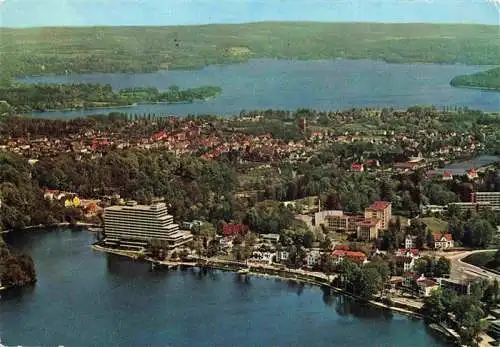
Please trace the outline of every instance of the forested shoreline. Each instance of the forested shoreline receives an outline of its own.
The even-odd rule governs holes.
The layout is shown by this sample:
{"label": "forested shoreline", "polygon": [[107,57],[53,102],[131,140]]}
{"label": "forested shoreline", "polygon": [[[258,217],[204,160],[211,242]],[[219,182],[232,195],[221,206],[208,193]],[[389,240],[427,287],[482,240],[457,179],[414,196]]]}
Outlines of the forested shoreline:
{"label": "forested shoreline", "polygon": [[221,88],[214,86],[204,86],[182,90],[176,86],[171,86],[163,92],[153,87],[137,87],[122,89],[115,92],[110,85],[81,83],[79,84],[16,84],[0,87],[0,100],[4,102],[3,108],[10,108],[19,113],[34,111],[45,111],[71,109],[81,109],[128,106],[140,103],[188,103],[214,97],[221,93]]}
{"label": "forested shoreline", "polygon": [[20,255],[13,254],[9,249],[3,240],[0,233],[0,287],[8,288],[13,287],[19,287],[33,283],[37,280],[35,268],[33,260],[29,255],[22,254]]}
{"label": "forested shoreline", "polygon": [[393,63],[422,63],[493,65],[500,61],[497,25],[439,24],[328,23],[300,22],[261,22],[257,23],[222,25],[144,27],[35,28],[23,29],[0,28],[2,40],[2,76],[22,76],[51,73],[63,74],[67,72],[85,73],[106,72],[150,72],[162,69],[177,69],[200,68],[208,65],[244,62],[253,58],[296,59],[304,60],[325,59],[365,59],[382,60]]}
{"label": "forested shoreline", "polygon": [[457,76],[451,80],[450,84],[455,87],[474,88],[493,90],[500,91],[500,67],[497,67],[486,71],[478,72],[474,74]]}

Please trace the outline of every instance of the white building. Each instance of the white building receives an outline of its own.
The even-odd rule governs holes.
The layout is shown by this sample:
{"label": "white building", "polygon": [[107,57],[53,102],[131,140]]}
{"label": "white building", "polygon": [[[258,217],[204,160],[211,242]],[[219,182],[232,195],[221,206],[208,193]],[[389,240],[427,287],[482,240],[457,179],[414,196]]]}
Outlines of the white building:
{"label": "white building", "polygon": [[432,279],[426,278],[422,275],[416,281],[417,285],[419,289],[419,294],[424,297],[426,297],[430,296],[431,292],[439,288],[440,287],[438,283]]}
{"label": "white building", "polygon": [[417,237],[412,235],[406,235],[405,240],[405,249],[411,249],[416,248],[416,243]]}
{"label": "white building", "polygon": [[471,201],[475,203],[482,204],[487,204],[494,210],[500,210],[500,192],[476,192],[471,194]]}
{"label": "white building", "polygon": [[437,249],[444,249],[453,248],[454,246],[454,241],[451,234],[447,233],[443,235],[443,234],[437,232],[433,234],[434,238],[434,243],[435,243],[434,247]]}
{"label": "white building", "polygon": [[283,261],[287,261],[289,256],[289,252],[287,251],[282,250],[280,251],[276,251],[275,258],[276,258],[276,262],[279,263]]}
{"label": "white building", "polygon": [[254,251],[252,254],[252,257],[249,259],[252,261],[261,262],[269,264],[271,265],[274,254],[275,253],[269,252]]}
{"label": "white building", "polygon": [[312,250],[307,253],[306,262],[308,267],[313,267],[317,265],[321,262],[321,253],[319,250],[313,249],[315,250]]}
{"label": "white building", "polygon": [[173,216],[169,215],[165,203],[158,203],[150,205],[139,205],[135,202],[130,202],[124,206],[113,206],[105,209],[104,214],[104,224],[105,244],[108,245],[139,249],[154,246],[165,248],[174,248],[193,240],[190,231],[180,230],[178,225],[173,223]]}

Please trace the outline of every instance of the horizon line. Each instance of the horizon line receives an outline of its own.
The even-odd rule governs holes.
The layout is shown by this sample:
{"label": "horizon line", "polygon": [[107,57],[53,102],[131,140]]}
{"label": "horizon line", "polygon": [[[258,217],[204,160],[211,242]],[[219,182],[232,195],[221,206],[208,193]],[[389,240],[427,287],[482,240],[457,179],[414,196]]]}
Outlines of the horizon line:
{"label": "horizon line", "polygon": [[187,24],[166,24],[162,25],[130,24],[109,25],[109,24],[77,25],[52,25],[30,26],[4,26],[0,25],[0,29],[11,29],[15,30],[45,28],[97,28],[104,27],[108,28],[115,27],[138,27],[188,27],[203,26],[244,25],[270,23],[303,23],[326,24],[363,24],[408,25],[461,25],[466,26],[470,25],[485,26],[500,27],[500,24],[491,24],[476,22],[397,22],[375,21],[325,21],[303,20],[264,20],[262,21],[239,22],[229,23],[217,22],[209,23]]}

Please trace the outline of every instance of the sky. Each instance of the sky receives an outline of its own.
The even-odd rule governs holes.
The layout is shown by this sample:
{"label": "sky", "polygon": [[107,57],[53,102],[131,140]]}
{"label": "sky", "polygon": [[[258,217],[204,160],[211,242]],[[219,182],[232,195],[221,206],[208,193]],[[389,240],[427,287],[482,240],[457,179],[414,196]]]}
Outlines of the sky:
{"label": "sky", "polygon": [[291,20],[340,22],[421,22],[444,23],[476,23],[500,25],[500,0],[0,0],[0,26],[7,27],[59,26],[126,25],[183,25],[217,23],[236,23],[275,20]]}

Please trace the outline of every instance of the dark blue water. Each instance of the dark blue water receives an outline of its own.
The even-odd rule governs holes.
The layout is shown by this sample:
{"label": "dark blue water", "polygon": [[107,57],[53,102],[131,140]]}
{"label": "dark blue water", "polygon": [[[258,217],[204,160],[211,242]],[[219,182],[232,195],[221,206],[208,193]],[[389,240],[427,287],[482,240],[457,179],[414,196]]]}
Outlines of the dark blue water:
{"label": "dark blue water", "polygon": [[186,88],[204,85],[217,85],[223,88],[222,94],[213,100],[188,104],[167,105],[163,104],[142,105],[132,108],[43,113],[36,116],[52,118],[66,118],[115,111],[137,114],[149,113],[182,115],[193,114],[219,114],[226,115],[237,114],[243,109],[281,109],[294,110],[298,108],[311,108],[321,110],[335,110],[356,107],[391,107],[400,109],[416,105],[462,106],[485,111],[500,111],[500,92],[455,88],[449,85],[450,80],[457,75],[473,73],[488,68],[473,66],[425,64],[389,64],[377,61],[361,60],[307,61],[292,61],[260,59],[237,65],[209,66],[200,70],[184,71],[160,71],[152,73],[142,73],[124,74],[120,73],[33,77],[22,79],[26,82],[37,83],[45,82],[70,83],[85,82],[110,84],[117,89],[141,85],[155,86],[160,89],[164,89],[173,84]]}
{"label": "dark blue water", "polygon": [[33,346],[310,346],[395,346],[399,347],[444,346],[443,342],[430,335],[421,321],[357,303],[344,297],[328,295],[321,288],[260,277],[241,277],[236,274],[217,271],[200,272],[196,269],[165,272],[151,271],[147,264],[96,252],[89,247],[92,237],[87,231],[71,231],[62,229],[49,233],[36,233],[17,238],[13,245],[31,254],[36,263],[39,280],[35,287],[5,294],[0,301],[0,334],[3,344]]}

